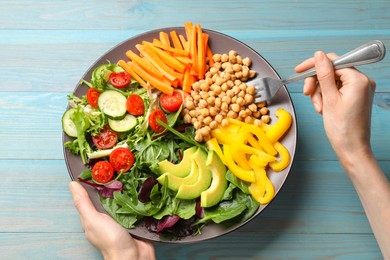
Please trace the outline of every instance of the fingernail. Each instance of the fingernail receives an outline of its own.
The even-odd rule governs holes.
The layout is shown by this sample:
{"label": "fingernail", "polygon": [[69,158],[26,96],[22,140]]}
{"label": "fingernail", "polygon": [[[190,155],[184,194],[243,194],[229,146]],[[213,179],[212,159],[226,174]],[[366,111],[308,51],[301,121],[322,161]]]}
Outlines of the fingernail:
{"label": "fingernail", "polygon": [[314,55],[316,60],[321,61],[323,60],[325,56],[323,52],[321,51],[316,51]]}
{"label": "fingernail", "polygon": [[70,181],[69,188],[70,190],[74,199],[77,199],[79,196],[79,188],[78,184],[74,181],[72,181],[71,183]]}

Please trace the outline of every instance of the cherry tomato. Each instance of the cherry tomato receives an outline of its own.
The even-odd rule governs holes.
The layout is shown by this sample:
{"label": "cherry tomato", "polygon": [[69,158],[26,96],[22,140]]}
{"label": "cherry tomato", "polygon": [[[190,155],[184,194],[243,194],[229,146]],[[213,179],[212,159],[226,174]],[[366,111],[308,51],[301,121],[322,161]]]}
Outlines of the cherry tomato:
{"label": "cherry tomato", "polygon": [[107,149],[112,147],[117,143],[118,135],[110,129],[108,125],[105,125],[101,130],[99,135],[93,136],[92,135],[92,140],[96,147],[100,149]]}
{"label": "cherry tomato", "polygon": [[164,94],[161,95],[159,100],[160,102],[161,107],[165,110],[169,112],[176,112],[181,106],[183,102],[183,98],[181,92],[177,91],[174,91],[172,95]]}
{"label": "cherry tomato", "polygon": [[162,132],[165,128],[157,122],[157,119],[165,123],[167,123],[167,118],[165,114],[162,110],[158,109],[156,110],[155,110],[149,115],[148,122],[151,129],[155,132]]}
{"label": "cherry tomato", "polygon": [[92,177],[96,182],[101,183],[106,183],[110,181],[113,178],[114,174],[114,169],[112,165],[109,162],[105,161],[99,161],[93,166],[92,171]]}
{"label": "cherry tomato", "polygon": [[135,94],[133,94],[128,97],[126,104],[127,111],[131,114],[135,116],[139,116],[144,114],[145,110],[145,107],[143,99],[139,95]]}
{"label": "cherry tomato", "polygon": [[98,104],[97,103],[99,95],[100,97],[100,92],[93,88],[89,88],[89,89],[86,95],[88,103],[93,107],[96,108],[98,108]]}
{"label": "cherry tomato", "polygon": [[133,166],[134,162],[134,155],[131,151],[126,148],[121,147],[113,150],[110,155],[109,160],[115,171],[120,172],[127,172]]}
{"label": "cherry tomato", "polygon": [[123,88],[127,86],[130,82],[131,77],[130,74],[125,71],[124,71],[116,73],[117,72],[113,72],[110,74],[109,81],[111,84],[112,85],[117,88]]}

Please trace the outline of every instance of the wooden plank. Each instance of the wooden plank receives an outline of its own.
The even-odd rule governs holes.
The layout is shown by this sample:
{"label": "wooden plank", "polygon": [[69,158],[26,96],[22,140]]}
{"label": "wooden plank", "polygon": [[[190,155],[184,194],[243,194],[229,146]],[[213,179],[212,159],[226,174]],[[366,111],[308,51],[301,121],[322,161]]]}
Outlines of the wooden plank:
{"label": "wooden plank", "polygon": [[[201,260],[210,259],[322,259],[340,258],[345,259],[381,259],[381,255],[373,235],[359,234],[285,234],[245,234],[231,233],[223,237],[199,243],[182,245],[178,244],[169,244],[155,243],[157,259],[168,259],[172,260],[187,259]],[[90,245],[82,233],[22,233],[18,234],[8,233],[0,233],[0,259],[102,259],[100,252]]]}
{"label": "wooden plank", "polygon": [[[0,148],[0,158],[5,159],[63,159],[61,119],[67,105],[67,93],[13,92],[2,92],[0,96],[0,120],[2,124],[0,131],[0,138],[2,141]],[[322,118],[313,109],[309,98],[304,96],[300,93],[292,93],[292,98],[296,111],[298,126],[298,147],[296,156],[298,160],[335,160],[336,158],[329,144],[324,132],[322,125]],[[372,118],[372,144],[375,154],[379,160],[388,160],[390,137],[390,132],[382,130],[390,128],[390,120],[383,120],[388,117],[388,112],[390,107],[389,100],[389,94],[385,93],[377,93]],[[321,149],[321,153],[317,152]]]}
{"label": "wooden plank", "polygon": [[[155,1],[120,1],[116,2],[92,1],[69,2],[63,1],[39,1],[33,2],[25,0],[19,0],[16,5],[12,0],[2,1],[2,7],[0,11],[0,28],[5,29],[73,29],[94,30],[98,28],[106,30],[146,29],[182,25],[185,21],[202,22],[204,28],[214,28],[218,30],[228,28],[235,30],[257,30],[261,29],[274,30],[282,28],[299,29],[315,28],[319,30],[336,28],[346,30],[359,28],[369,30],[373,28],[384,29],[389,29],[388,16],[388,1],[384,0],[369,1],[361,0],[342,0],[313,1],[309,2],[304,0],[294,1],[282,0],[277,3],[260,1],[243,0],[237,8],[237,2],[231,1]],[[222,12],[221,6],[225,7]]]}
{"label": "wooden plank", "polygon": [[[2,58],[0,80],[2,84],[0,91],[72,92],[83,75],[98,58],[113,47],[126,39],[144,32],[131,30],[127,31],[61,31],[57,30],[49,31],[30,31],[26,30],[16,31],[5,30],[0,32],[0,54]],[[252,31],[222,30],[221,32],[236,38],[250,46],[265,58],[281,76],[288,76],[294,73],[293,68],[304,59],[311,57],[316,50],[320,50],[342,54],[370,40],[377,39],[383,40],[386,46],[390,46],[390,30],[355,30],[349,31],[331,30],[327,31],[309,30],[280,30],[270,31],[262,30]],[[360,69],[378,82],[377,92],[390,92],[390,77],[387,72],[390,68],[390,59],[386,58],[379,63],[360,67]],[[290,92],[301,92],[303,81],[288,85]]]}

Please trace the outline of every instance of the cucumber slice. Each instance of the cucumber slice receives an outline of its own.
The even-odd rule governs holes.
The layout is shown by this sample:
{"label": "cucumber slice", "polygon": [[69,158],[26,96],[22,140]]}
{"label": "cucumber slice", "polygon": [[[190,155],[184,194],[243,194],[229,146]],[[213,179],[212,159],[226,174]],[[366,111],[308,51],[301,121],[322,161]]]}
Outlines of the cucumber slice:
{"label": "cucumber slice", "polygon": [[63,130],[68,136],[73,137],[77,137],[77,131],[76,127],[74,123],[70,118],[71,116],[76,110],[75,108],[71,108],[65,112],[62,118],[62,126]]}
{"label": "cucumber slice", "polygon": [[108,123],[111,129],[116,132],[127,132],[134,128],[137,124],[137,118],[134,116],[130,114],[126,114],[126,115],[122,120],[118,120],[108,119]]}
{"label": "cucumber slice", "polygon": [[127,101],[126,97],[117,91],[113,90],[108,90],[101,93],[98,99],[98,106],[100,110],[101,111],[109,117],[109,118],[118,120],[119,119],[123,119],[127,111],[126,108],[126,101]]}

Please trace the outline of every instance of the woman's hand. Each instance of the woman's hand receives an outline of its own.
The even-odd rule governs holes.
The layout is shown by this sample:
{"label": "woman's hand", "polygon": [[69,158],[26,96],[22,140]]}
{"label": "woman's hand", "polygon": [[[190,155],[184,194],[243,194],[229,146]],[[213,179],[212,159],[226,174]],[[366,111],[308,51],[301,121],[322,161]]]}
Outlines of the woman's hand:
{"label": "woman's hand", "polygon": [[74,203],[80,215],[82,225],[84,229],[86,237],[90,243],[100,250],[105,259],[155,259],[155,255],[154,248],[151,242],[134,239],[131,237],[127,230],[117,223],[109,216],[103,213],[96,211],[85,189],[77,182],[74,181],[68,184],[74,200]]}
{"label": "woman's hand", "polygon": [[312,58],[307,60],[297,66],[295,69],[299,73],[315,66],[317,73],[317,77],[306,78],[303,93],[310,96],[315,110],[323,115],[324,127],[327,135],[333,148],[341,161],[348,164],[349,154],[358,152],[367,153],[371,153],[370,144],[370,131],[372,102],[375,89],[375,82],[359,71],[354,68],[349,68],[334,70],[331,60],[338,57],[334,54],[327,55],[319,50]]}

